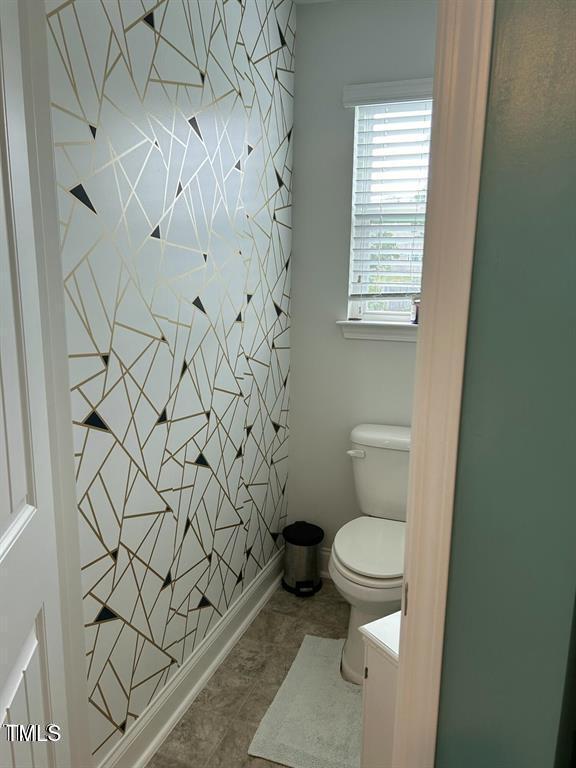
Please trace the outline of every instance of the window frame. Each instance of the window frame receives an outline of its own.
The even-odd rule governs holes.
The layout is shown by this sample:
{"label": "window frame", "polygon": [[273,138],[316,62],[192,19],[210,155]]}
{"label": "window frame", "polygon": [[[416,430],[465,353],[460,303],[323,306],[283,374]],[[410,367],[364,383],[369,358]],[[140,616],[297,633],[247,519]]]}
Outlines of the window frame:
{"label": "window frame", "polygon": [[[356,127],[356,107],[407,101],[432,100],[433,94],[433,78],[421,78],[408,80],[364,84],[346,85],[343,90],[343,107],[354,109],[354,124]],[[348,321],[356,323],[361,322],[374,324],[403,325],[412,325],[405,313],[381,312],[362,312],[359,318],[351,309],[354,300],[350,298],[350,279],[353,269],[352,239],[353,235],[353,209],[351,200],[350,223],[350,234],[349,265],[347,291],[347,315]],[[353,150],[353,172],[351,181],[352,195],[356,169],[356,131],[354,131]]]}

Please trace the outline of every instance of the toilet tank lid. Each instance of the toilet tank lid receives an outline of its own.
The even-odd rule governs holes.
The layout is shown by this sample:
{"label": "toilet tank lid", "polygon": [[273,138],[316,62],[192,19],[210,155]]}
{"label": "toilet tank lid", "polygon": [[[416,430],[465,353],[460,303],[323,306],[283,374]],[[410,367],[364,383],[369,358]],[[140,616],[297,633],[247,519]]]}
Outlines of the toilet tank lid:
{"label": "toilet tank lid", "polygon": [[410,427],[370,424],[362,424],[355,427],[351,433],[351,441],[356,444],[393,450],[410,451],[411,433]]}

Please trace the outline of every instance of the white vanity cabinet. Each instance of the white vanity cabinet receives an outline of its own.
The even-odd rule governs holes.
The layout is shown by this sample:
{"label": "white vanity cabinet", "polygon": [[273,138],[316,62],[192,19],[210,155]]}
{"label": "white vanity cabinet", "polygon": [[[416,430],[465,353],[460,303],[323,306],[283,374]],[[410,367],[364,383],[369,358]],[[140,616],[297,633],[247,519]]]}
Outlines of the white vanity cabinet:
{"label": "white vanity cabinet", "polygon": [[364,635],[365,654],[365,665],[363,687],[363,729],[362,768],[392,768],[392,754],[398,659],[401,611],[360,627],[360,632]]}

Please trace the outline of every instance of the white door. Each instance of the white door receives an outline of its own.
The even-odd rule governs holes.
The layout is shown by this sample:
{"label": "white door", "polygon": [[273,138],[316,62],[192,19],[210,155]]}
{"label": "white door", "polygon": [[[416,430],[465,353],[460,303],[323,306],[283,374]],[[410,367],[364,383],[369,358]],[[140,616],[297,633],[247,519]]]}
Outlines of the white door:
{"label": "white door", "polygon": [[[40,330],[41,324],[37,266],[32,223],[30,184],[24,115],[17,1],[0,0],[0,153],[1,173],[0,198],[0,723],[0,768],[50,767],[67,768],[71,765],[65,687],[53,498],[51,458],[49,449],[44,359]],[[62,737],[59,741],[10,739],[46,739],[46,726],[53,723],[60,726]],[[40,728],[17,729],[9,725],[36,726]],[[58,730],[51,728],[53,738]]]}

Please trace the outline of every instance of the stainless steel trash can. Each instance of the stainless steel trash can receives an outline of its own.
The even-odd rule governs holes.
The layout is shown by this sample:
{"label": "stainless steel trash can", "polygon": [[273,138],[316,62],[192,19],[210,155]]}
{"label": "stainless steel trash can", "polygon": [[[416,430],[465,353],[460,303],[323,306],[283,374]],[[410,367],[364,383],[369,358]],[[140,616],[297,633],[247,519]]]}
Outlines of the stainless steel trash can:
{"label": "stainless steel trash can", "polygon": [[318,526],[302,521],[298,521],[284,528],[283,535],[285,542],[284,569],[284,576],[282,582],[283,588],[299,597],[313,596],[321,587],[322,583],[320,576],[319,546],[324,537],[324,531]]}

